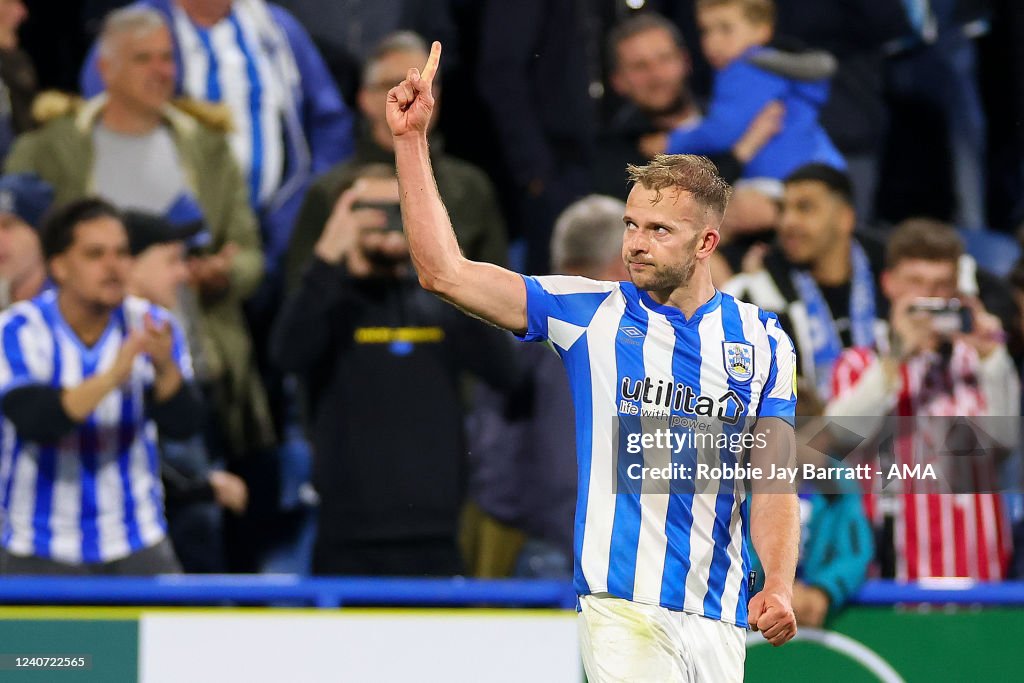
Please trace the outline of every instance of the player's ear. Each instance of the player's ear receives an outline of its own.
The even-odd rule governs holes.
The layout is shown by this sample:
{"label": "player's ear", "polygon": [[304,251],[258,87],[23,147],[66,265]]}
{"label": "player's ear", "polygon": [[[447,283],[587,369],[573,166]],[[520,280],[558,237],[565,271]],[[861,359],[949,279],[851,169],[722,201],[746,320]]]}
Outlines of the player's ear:
{"label": "player's ear", "polygon": [[707,226],[697,240],[697,248],[696,257],[699,259],[705,259],[710,258],[711,254],[715,252],[720,242],[721,236],[718,230]]}
{"label": "player's ear", "polygon": [[67,267],[63,253],[52,257],[47,265],[50,272],[55,282],[59,285],[63,285],[66,279],[67,271]]}
{"label": "player's ear", "polygon": [[892,301],[895,297],[895,291],[893,287],[893,277],[891,272],[889,269],[885,269],[880,273],[879,280],[882,290],[884,296]]}

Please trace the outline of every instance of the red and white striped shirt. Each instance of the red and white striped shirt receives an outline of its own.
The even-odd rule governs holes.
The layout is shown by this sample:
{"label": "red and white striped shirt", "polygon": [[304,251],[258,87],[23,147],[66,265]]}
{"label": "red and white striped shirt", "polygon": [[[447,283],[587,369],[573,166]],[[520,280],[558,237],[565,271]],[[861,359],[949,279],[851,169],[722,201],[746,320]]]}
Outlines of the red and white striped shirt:
{"label": "red and white striped shirt", "polygon": [[[940,493],[934,481],[909,478],[893,482],[884,479],[871,482],[864,498],[867,516],[879,528],[887,515],[892,517],[895,552],[895,578],[909,580],[930,577],[967,577],[982,580],[1002,580],[1005,576],[1011,552],[1011,532],[1000,494],[976,492],[996,490],[996,475],[988,458],[981,458],[986,464],[968,466],[966,475],[974,480],[964,482],[964,473],[958,471],[959,482],[971,493]],[[937,462],[945,429],[929,428],[929,418],[960,416],[966,417],[987,415],[986,396],[978,384],[981,361],[972,347],[958,342],[946,361],[937,354],[920,354],[899,366],[901,381],[891,415],[914,420],[898,420],[893,441],[894,461],[896,465]],[[843,352],[833,369],[833,401],[850,395],[879,357],[871,348],[852,348]]]}

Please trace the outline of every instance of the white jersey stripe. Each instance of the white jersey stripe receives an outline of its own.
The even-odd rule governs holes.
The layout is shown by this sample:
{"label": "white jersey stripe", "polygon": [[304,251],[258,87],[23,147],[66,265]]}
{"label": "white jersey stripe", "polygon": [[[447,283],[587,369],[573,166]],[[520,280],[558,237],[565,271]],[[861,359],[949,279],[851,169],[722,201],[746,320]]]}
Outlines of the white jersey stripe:
{"label": "white jersey stripe", "polygon": [[[684,611],[703,614],[714,551],[713,530],[717,514],[716,510],[717,496],[721,481],[714,479],[699,481],[693,502],[692,511],[693,521],[690,536],[690,570],[687,576]],[[714,311],[706,314],[699,324],[699,335],[703,360],[700,375],[700,393],[712,396],[720,396],[729,389],[719,360],[724,339],[721,306]],[[704,447],[699,450],[699,462],[714,468],[720,464],[718,448]]]}
{"label": "white jersey stripe", "polygon": [[[665,528],[669,499],[667,487],[651,486],[657,482],[645,482],[644,489],[653,491],[640,496],[641,524],[638,546],[635,579],[633,588],[634,598],[645,602],[660,602],[667,541]],[[673,385],[673,354],[676,342],[675,333],[671,324],[665,316],[648,309],[648,327],[643,349],[643,358],[646,375],[655,383],[662,382],[669,388]],[[664,468],[672,462],[670,448],[644,449],[644,466]],[[668,422],[661,418],[646,418],[644,426],[645,432],[668,427]],[[663,407],[648,404],[647,408],[652,412],[659,412]]]}
{"label": "white jersey stripe", "polygon": [[606,343],[608,338],[614,338],[625,304],[619,297],[607,297],[597,310],[589,327],[588,336],[592,393],[592,445],[590,486],[587,492],[588,501],[582,552],[579,560],[591,592],[603,592],[607,590],[607,578],[615,507],[612,427],[616,409],[613,398],[617,395],[614,352],[614,345]]}

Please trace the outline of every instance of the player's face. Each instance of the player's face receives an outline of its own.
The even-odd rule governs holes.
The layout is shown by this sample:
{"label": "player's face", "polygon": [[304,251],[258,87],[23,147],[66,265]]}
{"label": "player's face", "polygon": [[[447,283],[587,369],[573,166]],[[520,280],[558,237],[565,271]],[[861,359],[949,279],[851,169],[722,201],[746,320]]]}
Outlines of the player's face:
{"label": "player's face", "polygon": [[682,101],[685,81],[689,72],[689,65],[685,54],[675,42],[669,32],[660,28],[655,28],[630,37],[620,42],[616,48],[617,66],[612,76],[612,83],[618,93],[631,101],[639,108],[654,115],[668,114],[679,108]]}
{"label": "player's face", "polygon": [[39,237],[33,229],[19,218],[11,214],[0,214],[0,279],[13,283],[18,283],[36,269],[42,266],[42,255]]}
{"label": "player's face", "polygon": [[953,261],[933,261],[921,259],[903,259],[883,274],[882,280],[883,290],[890,301],[915,298],[934,297],[949,299],[957,296],[957,263]]}
{"label": "player's face", "polygon": [[170,242],[151,246],[136,256],[132,265],[130,279],[130,292],[166,308],[175,308],[179,289],[188,279],[189,273],[185,258],[185,245],[181,242]]}
{"label": "player's face", "polygon": [[784,193],[782,214],[778,230],[779,245],[789,261],[796,265],[811,266],[837,245],[849,240],[853,226],[852,211],[822,183],[814,181],[787,183]]}
{"label": "player's face", "polygon": [[59,286],[81,304],[94,309],[113,309],[120,305],[124,299],[131,262],[127,232],[120,221],[111,217],[101,217],[79,223],[74,230],[73,242],[65,252],[53,258],[51,268],[53,275]]}
{"label": "player's face", "polygon": [[100,71],[109,94],[136,110],[157,113],[170,99],[174,91],[175,67],[171,37],[167,28],[161,27],[142,33],[126,33],[111,40],[110,53],[101,58]]}
{"label": "player's face", "polygon": [[771,25],[754,23],[747,19],[741,7],[735,4],[708,7],[700,10],[697,19],[701,37],[701,44],[705,57],[714,69],[722,69],[738,58],[751,47],[766,44],[771,38]]}
{"label": "player's face", "polygon": [[624,217],[623,258],[630,280],[640,289],[648,291],[670,292],[687,285],[691,279],[698,263],[698,252],[707,249],[709,236],[717,245],[717,231],[709,229],[707,211],[699,206],[688,192],[671,189],[662,190],[660,200],[656,191],[647,189],[638,184],[630,191]]}

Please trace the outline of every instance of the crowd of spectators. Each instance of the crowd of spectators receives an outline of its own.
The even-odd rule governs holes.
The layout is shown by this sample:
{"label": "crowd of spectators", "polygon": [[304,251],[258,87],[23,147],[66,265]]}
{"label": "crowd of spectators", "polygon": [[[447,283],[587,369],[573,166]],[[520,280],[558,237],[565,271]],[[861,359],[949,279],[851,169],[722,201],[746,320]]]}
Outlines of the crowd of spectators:
{"label": "crowd of spectators", "polygon": [[[624,279],[620,253],[627,166],[667,152],[708,155],[735,189],[712,270],[718,287],[776,313],[797,347],[802,417],[873,419],[864,437],[898,464],[929,460],[940,448],[932,428],[899,418],[1003,417],[964,447],[977,457],[956,490],[801,488],[804,540],[795,608],[802,622],[820,625],[868,576],[1008,578],[1022,563],[1012,541],[1024,532],[1017,479],[1024,264],[1010,272],[969,255],[961,235],[1011,236],[1024,215],[1024,62],[1020,3],[976,0],[527,0],[521,1],[152,0],[61,3],[58,12],[18,0],[0,0],[0,411],[0,573],[128,573],[236,571],[570,577],[575,486],[572,408],[556,357],[459,314],[418,287],[402,232],[392,139],[384,115],[385,93],[426,60],[429,39],[443,40],[447,57],[433,94],[444,102],[429,138],[438,187],[466,256],[528,272]],[[833,428],[813,449],[831,467],[849,466],[843,435]]]}

